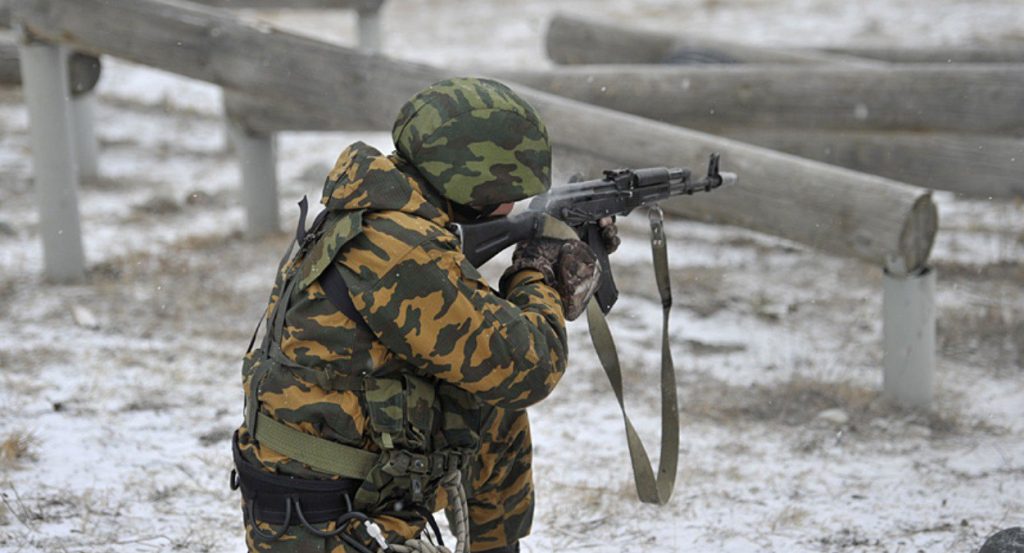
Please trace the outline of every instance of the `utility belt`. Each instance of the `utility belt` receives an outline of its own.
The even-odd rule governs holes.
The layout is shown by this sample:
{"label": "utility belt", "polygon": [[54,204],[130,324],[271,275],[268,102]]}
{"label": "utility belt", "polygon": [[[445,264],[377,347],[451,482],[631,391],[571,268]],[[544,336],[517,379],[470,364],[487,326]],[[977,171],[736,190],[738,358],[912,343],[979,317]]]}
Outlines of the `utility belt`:
{"label": "utility belt", "polygon": [[270,473],[253,465],[242,457],[238,445],[236,432],[233,442],[233,452],[235,468],[232,475],[232,488],[240,490],[247,509],[247,515],[259,521],[276,525],[291,525],[293,515],[300,521],[315,524],[338,520],[343,515],[353,511],[352,498],[362,484],[361,480],[346,478],[331,480],[311,480]]}

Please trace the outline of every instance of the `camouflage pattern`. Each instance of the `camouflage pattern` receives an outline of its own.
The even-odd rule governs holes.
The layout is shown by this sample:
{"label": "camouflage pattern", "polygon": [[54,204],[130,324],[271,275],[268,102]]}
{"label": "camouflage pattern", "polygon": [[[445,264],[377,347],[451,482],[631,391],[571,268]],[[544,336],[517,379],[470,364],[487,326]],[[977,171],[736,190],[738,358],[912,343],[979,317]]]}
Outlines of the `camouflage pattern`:
{"label": "camouflage pattern", "polygon": [[[447,202],[397,155],[386,156],[361,142],[343,151],[325,185],[322,201],[331,212],[318,239],[283,265],[271,294],[268,318],[285,292],[286,276],[295,274],[280,337],[274,337],[286,364],[273,363],[257,383],[260,412],[304,433],[372,451],[387,449],[427,454],[439,451],[459,452],[471,458],[470,486],[473,551],[497,548],[529,533],[532,505],[528,427],[523,409],[547,396],[560,379],[566,363],[566,338],[560,297],[536,271],[524,270],[511,277],[505,297],[498,296],[465,259],[449,226]],[[411,477],[383,463],[375,468],[357,495],[357,507],[368,511],[392,541],[410,538],[422,529],[426,521],[412,509]],[[238,440],[242,458],[271,472],[311,479],[333,478],[256,443],[243,423]],[[249,529],[247,542],[251,551],[347,551],[339,538],[319,538],[295,524],[280,542],[266,544]],[[331,262],[340,270],[354,303],[370,328],[365,328],[334,308],[316,278]],[[443,507],[446,498],[437,496],[433,474],[422,477],[422,504]],[[244,383],[247,395],[254,390],[253,367],[260,365],[249,355]]]}
{"label": "camouflage pattern", "polygon": [[391,133],[400,155],[412,163],[428,182],[454,203],[477,207],[490,206],[522,199],[545,192],[550,186],[551,148],[546,128],[532,107],[505,85],[489,79],[457,78],[439,82],[420,92],[404,105]]}

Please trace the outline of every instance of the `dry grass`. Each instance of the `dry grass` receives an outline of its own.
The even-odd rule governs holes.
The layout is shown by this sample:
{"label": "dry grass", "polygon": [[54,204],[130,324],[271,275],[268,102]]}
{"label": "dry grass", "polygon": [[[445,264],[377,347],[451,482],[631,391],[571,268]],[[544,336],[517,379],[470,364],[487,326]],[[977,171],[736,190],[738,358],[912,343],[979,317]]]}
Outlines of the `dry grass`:
{"label": "dry grass", "polygon": [[22,468],[25,463],[36,461],[37,457],[34,451],[36,445],[37,439],[31,432],[19,431],[12,431],[0,444],[0,467],[7,469],[15,468]]}
{"label": "dry grass", "polygon": [[[1024,312],[1002,304],[990,304],[990,305],[948,309],[943,310],[937,322],[937,336],[939,353],[949,358],[974,363],[980,366],[991,366],[996,375],[1008,373],[1007,367],[1019,369],[1024,368]],[[1011,376],[1019,371],[1009,371]]]}
{"label": "dry grass", "polygon": [[967,420],[954,405],[946,405],[940,410],[924,413],[902,409],[886,401],[878,389],[846,381],[824,381],[798,376],[782,384],[770,385],[733,386],[719,381],[704,379],[688,385],[683,405],[683,413],[698,419],[706,419],[722,424],[734,424],[740,422],[756,422],[794,426],[801,426],[813,423],[822,412],[831,409],[841,409],[849,418],[843,429],[849,433],[869,435],[886,426],[871,423],[877,420],[894,420],[928,428],[931,438],[940,438],[974,432],[996,435],[1004,433],[1004,429],[993,426],[983,421]]}

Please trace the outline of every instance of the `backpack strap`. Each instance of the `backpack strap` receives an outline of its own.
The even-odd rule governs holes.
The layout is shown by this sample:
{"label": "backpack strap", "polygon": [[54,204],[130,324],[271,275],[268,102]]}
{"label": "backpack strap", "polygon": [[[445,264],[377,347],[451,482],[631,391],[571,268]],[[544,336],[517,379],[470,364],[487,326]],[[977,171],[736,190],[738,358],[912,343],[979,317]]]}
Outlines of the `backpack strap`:
{"label": "backpack strap", "polygon": [[361,328],[373,335],[372,330],[362,315],[355,306],[349,294],[349,289],[338,268],[335,264],[331,263],[321,274],[319,281],[328,299],[334,307],[356,323]]}

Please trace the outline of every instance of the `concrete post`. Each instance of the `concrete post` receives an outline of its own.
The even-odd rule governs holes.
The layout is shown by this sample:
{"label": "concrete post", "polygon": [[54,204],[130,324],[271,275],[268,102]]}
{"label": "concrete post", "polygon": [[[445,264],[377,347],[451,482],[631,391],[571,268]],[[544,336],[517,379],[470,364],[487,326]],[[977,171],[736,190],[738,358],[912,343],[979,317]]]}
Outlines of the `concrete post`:
{"label": "concrete post", "polygon": [[369,52],[378,53],[382,52],[382,47],[381,10],[379,6],[375,9],[358,11],[358,47]]}
{"label": "concrete post", "polygon": [[935,314],[935,285],[936,275],[934,270],[927,268],[915,274],[901,275],[886,271],[884,277],[883,318],[883,395],[896,404],[906,407],[927,409],[932,401],[935,366],[936,331]]}
{"label": "concrete post", "polygon": [[237,123],[229,121],[228,130],[239,158],[242,184],[242,202],[246,210],[247,224],[247,234],[252,238],[276,232],[280,230],[276,169],[276,155],[273,136],[253,134]]}
{"label": "concrete post", "polygon": [[85,260],[82,242],[78,198],[77,170],[72,136],[73,130],[66,54],[59,46],[36,42],[28,42],[23,38],[18,46],[24,94],[30,117],[30,136],[33,159],[35,188],[39,212],[39,230],[43,241],[45,276],[50,281],[67,283],[83,281]]}

